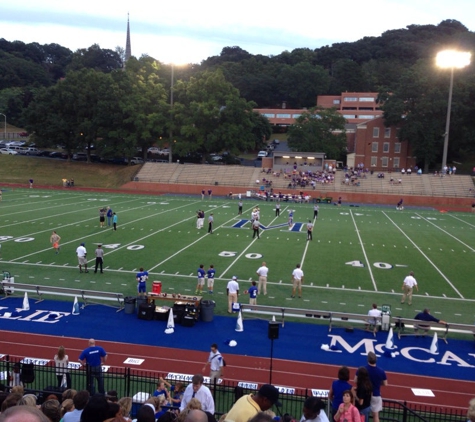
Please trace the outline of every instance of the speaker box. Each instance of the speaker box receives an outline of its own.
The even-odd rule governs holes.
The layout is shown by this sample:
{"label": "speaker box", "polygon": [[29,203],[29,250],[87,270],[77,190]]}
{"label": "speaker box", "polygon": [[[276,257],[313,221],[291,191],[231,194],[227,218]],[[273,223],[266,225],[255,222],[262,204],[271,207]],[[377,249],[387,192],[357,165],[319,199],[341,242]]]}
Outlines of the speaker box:
{"label": "speaker box", "polygon": [[184,316],[182,320],[182,325],[186,327],[192,327],[195,325],[196,319],[191,316]]}
{"label": "speaker box", "polygon": [[268,338],[272,340],[274,339],[278,339],[279,337],[279,323],[275,322],[269,322],[268,331]]}
{"label": "speaker box", "polygon": [[154,305],[146,303],[144,303],[139,305],[138,313],[138,317],[139,319],[148,320],[153,320],[154,316]]}

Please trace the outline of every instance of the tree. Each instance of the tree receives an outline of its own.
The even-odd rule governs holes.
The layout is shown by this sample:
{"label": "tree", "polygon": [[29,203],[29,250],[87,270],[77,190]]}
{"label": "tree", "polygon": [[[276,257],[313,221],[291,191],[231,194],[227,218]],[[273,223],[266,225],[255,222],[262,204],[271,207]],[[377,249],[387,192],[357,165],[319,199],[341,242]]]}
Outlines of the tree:
{"label": "tree", "polygon": [[303,113],[296,121],[296,123],[290,126],[288,132],[288,145],[293,151],[316,152],[324,152],[328,158],[340,159],[346,150],[346,142],[345,119],[334,109],[328,109],[320,107],[315,107]]}
{"label": "tree", "polygon": [[74,53],[68,70],[79,70],[84,68],[88,68],[107,73],[122,68],[122,61],[118,52],[108,49],[101,49],[98,44],[94,44],[86,49],[79,49]]}
{"label": "tree", "polygon": [[225,80],[223,72],[219,71],[207,71],[187,81],[179,81],[176,85],[176,101],[173,109],[174,133],[176,142],[173,146],[174,150],[181,155],[197,153],[204,155],[222,150],[226,150],[235,154],[241,151],[253,148],[256,142],[256,135],[253,131],[256,121],[253,112],[254,103],[248,102],[240,96],[238,90]]}

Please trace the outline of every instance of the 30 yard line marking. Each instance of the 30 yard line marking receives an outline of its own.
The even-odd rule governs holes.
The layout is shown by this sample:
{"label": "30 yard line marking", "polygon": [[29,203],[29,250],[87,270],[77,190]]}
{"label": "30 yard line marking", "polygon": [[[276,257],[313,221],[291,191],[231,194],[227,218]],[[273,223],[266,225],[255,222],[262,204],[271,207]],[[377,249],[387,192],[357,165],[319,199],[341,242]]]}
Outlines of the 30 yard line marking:
{"label": "30 yard line marking", "polygon": [[372,270],[371,265],[367,256],[364,245],[354,218],[353,212],[354,211],[350,210],[350,214],[358,237],[366,263],[375,291],[378,291]]}
{"label": "30 yard line marking", "polygon": [[434,268],[442,277],[453,289],[460,297],[460,298],[464,299],[464,297],[463,296],[453,284],[442,272],[430,259],[418,246],[396,223],[388,216],[386,212],[382,211],[383,215],[385,215],[388,220],[400,231],[403,235],[421,254]]}

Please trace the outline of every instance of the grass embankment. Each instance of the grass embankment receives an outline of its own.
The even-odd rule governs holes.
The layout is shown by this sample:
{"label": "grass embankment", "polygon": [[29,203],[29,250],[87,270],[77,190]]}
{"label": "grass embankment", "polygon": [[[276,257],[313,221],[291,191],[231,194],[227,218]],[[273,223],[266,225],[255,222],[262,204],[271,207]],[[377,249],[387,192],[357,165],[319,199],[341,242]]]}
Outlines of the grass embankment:
{"label": "grass embankment", "polygon": [[89,163],[37,157],[0,155],[0,183],[6,183],[27,185],[29,179],[33,179],[35,184],[41,186],[62,186],[62,179],[74,179],[75,186],[82,187],[90,187],[115,189],[130,181],[140,168],[140,166],[125,166],[97,163]]}

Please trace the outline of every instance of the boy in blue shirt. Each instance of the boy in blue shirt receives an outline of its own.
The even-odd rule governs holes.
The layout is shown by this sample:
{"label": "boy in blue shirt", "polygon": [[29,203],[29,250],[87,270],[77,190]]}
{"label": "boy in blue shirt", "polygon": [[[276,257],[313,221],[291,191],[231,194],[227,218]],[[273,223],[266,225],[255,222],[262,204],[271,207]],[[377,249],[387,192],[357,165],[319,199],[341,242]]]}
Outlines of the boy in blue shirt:
{"label": "boy in blue shirt", "polygon": [[256,302],[258,293],[258,289],[256,285],[256,281],[252,281],[251,283],[251,287],[247,290],[247,292],[249,295],[249,304],[254,305],[258,304]]}
{"label": "boy in blue shirt", "polygon": [[137,284],[138,290],[138,295],[144,297],[146,296],[146,282],[148,278],[148,272],[146,271],[141,267],[139,272],[136,274],[136,278],[138,285]]}
{"label": "boy in blue shirt", "polygon": [[196,289],[195,294],[198,295],[202,294],[202,290],[204,285],[205,275],[204,265],[202,264],[201,264],[197,271],[197,277],[198,277]]}
{"label": "boy in blue shirt", "polygon": [[209,294],[213,294],[214,283],[214,279],[216,270],[214,269],[214,265],[210,265],[210,267],[207,271],[207,275],[208,281],[207,280],[208,292]]}

